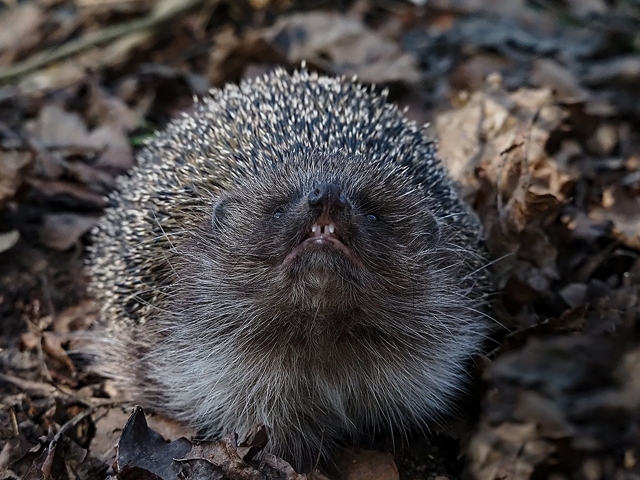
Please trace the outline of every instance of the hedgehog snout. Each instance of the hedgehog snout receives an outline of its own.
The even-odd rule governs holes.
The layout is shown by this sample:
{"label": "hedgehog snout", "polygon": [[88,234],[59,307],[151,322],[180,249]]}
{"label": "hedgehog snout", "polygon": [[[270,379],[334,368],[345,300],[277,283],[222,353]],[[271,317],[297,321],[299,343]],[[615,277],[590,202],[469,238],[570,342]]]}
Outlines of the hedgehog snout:
{"label": "hedgehog snout", "polygon": [[314,212],[316,217],[315,221],[311,227],[308,237],[319,237],[325,235],[334,238],[339,238],[335,221],[337,217],[345,211],[348,204],[348,200],[341,190],[339,186],[334,183],[328,182],[324,182],[313,188],[308,195],[308,202],[310,209]]}
{"label": "hedgehog snout", "polygon": [[308,197],[309,205],[313,208],[322,207],[324,213],[333,210],[343,210],[347,205],[347,199],[336,184],[327,182],[319,185],[312,189]]}

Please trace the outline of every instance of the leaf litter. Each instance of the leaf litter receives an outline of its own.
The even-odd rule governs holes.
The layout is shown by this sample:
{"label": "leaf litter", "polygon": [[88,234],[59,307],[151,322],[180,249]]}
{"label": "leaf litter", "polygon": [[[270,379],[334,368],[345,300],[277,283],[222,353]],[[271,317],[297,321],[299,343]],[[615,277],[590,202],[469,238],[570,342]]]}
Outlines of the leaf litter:
{"label": "leaf litter", "polygon": [[343,479],[437,479],[640,478],[640,339],[640,133],[639,43],[640,9],[636,2],[418,1],[192,1],[80,2],[70,4],[50,0],[0,3],[0,381],[0,474],[3,479],[148,478],[334,478],[334,472],[296,472],[283,460],[259,454],[269,433],[257,426],[252,439],[239,443],[232,433],[216,441],[190,440],[196,433],[177,423],[127,407],[113,384],[91,372],[81,347],[98,309],[87,296],[83,261],[88,231],[106,206],[104,195],[113,188],[115,177],[131,168],[140,145],[209,88],[263,73],[278,64],[293,70],[305,59],[309,67],[329,74],[357,75],[361,81],[390,89],[391,100],[409,108],[408,115],[419,122],[431,122],[430,135],[439,140],[440,155],[483,223],[495,284],[495,330],[484,354],[475,360],[474,384],[453,418],[428,434],[417,434],[394,448],[386,437],[351,449],[342,456]]}

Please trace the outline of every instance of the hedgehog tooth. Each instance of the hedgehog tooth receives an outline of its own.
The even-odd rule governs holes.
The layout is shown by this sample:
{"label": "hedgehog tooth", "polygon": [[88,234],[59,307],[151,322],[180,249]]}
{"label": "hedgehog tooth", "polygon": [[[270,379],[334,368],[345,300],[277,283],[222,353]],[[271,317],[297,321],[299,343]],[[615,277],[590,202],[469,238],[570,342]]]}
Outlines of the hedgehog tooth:
{"label": "hedgehog tooth", "polygon": [[329,229],[329,233],[332,234],[335,232],[335,225],[332,221],[332,223],[330,223],[328,227]]}
{"label": "hedgehog tooth", "polygon": [[316,233],[316,232],[318,228],[317,222],[316,224],[315,222],[311,229],[312,233]]}

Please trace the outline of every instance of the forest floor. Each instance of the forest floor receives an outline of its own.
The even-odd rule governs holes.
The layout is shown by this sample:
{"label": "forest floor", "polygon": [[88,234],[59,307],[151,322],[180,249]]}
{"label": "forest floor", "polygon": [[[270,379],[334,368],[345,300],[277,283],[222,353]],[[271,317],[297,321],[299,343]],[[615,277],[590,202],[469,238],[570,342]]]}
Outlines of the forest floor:
{"label": "forest floor", "polygon": [[474,385],[448,424],[389,449],[384,440],[366,449],[351,449],[341,457],[345,479],[640,479],[640,3],[636,0],[520,0],[346,1],[246,0],[74,0],[0,1],[0,478],[85,479],[118,474],[125,479],[190,478],[323,478],[323,473],[299,474],[278,458],[257,462],[250,459],[263,444],[262,431],[240,446],[233,436],[199,445],[177,438],[193,433],[168,419],[146,415],[121,403],[111,383],[91,373],[78,353],[86,331],[97,318],[98,306],[86,293],[87,276],[83,269],[89,231],[100,216],[116,177],[128,171],[144,141],[211,88],[264,73],[278,65],[293,71],[304,60],[310,70],[348,76],[390,91],[391,100],[409,108],[407,115],[419,123],[430,123],[442,158],[482,220],[497,290],[494,316],[499,324],[485,353],[475,360]]}

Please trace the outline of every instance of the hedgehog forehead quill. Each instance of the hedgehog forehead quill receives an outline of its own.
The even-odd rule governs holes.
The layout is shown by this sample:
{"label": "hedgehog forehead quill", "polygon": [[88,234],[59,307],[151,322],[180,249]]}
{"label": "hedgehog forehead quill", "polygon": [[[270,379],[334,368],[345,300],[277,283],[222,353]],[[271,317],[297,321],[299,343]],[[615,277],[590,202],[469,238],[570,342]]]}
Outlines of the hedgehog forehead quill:
{"label": "hedgehog forehead quill", "polygon": [[328,460],[338,445],[382,431],[407,432],[443,418],[464,386],[466,366],[486,335],[486,277],[478,222],[458,194],[425,134],[384,98],[348,79],[279,71],[214,92],[196,104],[193,112],[174,121],[142,151],[131,174],[120,179],[110,207],[94,232],[90,254],[91,290],[102,304],[101,327],[92,345],[100,372],[115,379],[123,391],[140,404],[195,426],[208,438],[231,430],[242,436],[257,424],[265,424],[271,433],[267,451],[283,457],[299,469],[309,468],[319,455]]}

